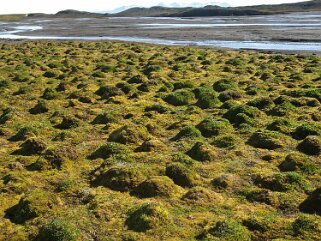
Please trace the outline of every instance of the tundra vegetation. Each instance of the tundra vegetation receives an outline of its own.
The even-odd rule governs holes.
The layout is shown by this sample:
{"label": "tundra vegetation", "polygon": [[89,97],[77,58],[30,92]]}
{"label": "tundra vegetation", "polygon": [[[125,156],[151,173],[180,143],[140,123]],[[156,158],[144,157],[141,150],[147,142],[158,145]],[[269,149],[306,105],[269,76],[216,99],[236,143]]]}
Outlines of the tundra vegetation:
{"label": "tundra vegetation", "polygon": [[321,236],[321,58],[316,56],[279,54],[145,45],[141,44],[104,42],[71,42],[21,41],[23,42],[0,43],[0,240],[48,240],[52,241],[103,240],[318,240]]}

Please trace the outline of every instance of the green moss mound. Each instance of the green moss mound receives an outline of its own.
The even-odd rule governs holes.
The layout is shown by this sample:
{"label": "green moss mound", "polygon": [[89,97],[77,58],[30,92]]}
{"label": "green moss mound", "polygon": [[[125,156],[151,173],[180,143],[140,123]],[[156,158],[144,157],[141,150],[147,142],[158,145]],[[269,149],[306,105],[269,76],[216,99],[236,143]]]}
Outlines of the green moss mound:
{"label": "green moss mound", "polygon": [[161,152],[166,150],[167,148],[167,147],[162,141],[155,139],[151,139],[146,141],[134,151],[139,152]]}
{"label": "green moss mound", "polygon": [[196,174],[191,170],[182,164],[180,163],[173,163],[166,167],[166,175],[171,178],[174,182],[176,184],[182,187],[190,187],[195,186],[198,182],[198,178]]}
{"label": "green moss mound", "polygon": [[202,122],[197,125],[197,129],[199,129],[204,137],[209,137],[216,136],[230,132],[234,129],[233,128],[229,122],[227,120],[223,119],[205,118]]}
{"label": "green moss mound", "polygon": [[134,189],[133,194],[134,194],[142,198],[159,197],[170,197],[174,195],[178,190],[177,186],[174,183],[171,179],[166,176],[156,176],[150,178],[146,180],[140,184]]}
{"label": "green moss mound", "polygon": [[217,94],[214,92],[204,92],[206,93],[201,93],[198,98],[198,100],[196,104],[199,107],[203,109],[209,109],[219,107],[221,104],[220,100],[218,98]]}
{"label": "green moss mound", "polygon": [[249,138],[248,143],[250,145],[257,148],[267,149],[272,150],[283,147],[285,143],[284,141],[284,137],[283,137],[279,134],[275,132],[271,132],[265,131],[263,132],[260,131],[256,132]]}
{"label": "green moss mound", "polygon": [[113,142],[117,142],[123,144],[138,144],[143,142],[147,140],[149,136],[148,132],[145,127],[131,124],[128,124],[112,132],[109,136],[108,141]]}
{"label": "green moss mound", "polygon": [[21,198],[18,204],[13,206],[7,210],[6,211],[6,217],[7,217],[13,222],[18,224],[22,224],[26,222],[28,220],[38,217],[50,211],[50,194],[39,190],[34,190],[26,195],[25,197]]}
{"label": "green moss mound", "polygon": [[169,211],[161,205],[157,203],[147,203],[142,205],[130,212],[128,217],[125,223],[128,227],[130,229],[139,232],[146,232],[147,230],[160,228],[160,227],[164,226],[171,225],[170,214],[169,216]]}
{"label": "green moss mound", "polygon": [[102,145],[96,150],[87,158],[91,159],[95,159],[100,158],[106,159],[112,156],[122,155],[126,155],[130,153],[130,149],[125,145],[118,143],[113,142],[109,142],[107,143]]}
{"label": "green moss mound", "polygon": [[193,100],[194,99],[194,95],[191,91],[183,89],[184,90],[178,90],[168,95],[164,98],[165,101],[170,104],[176,106],[181,106],[190,104]]}
{"label": "green moss mound", "polygon": [[249,230],[241,224],[235,221],[230,219],[227,219],[223,221],[218,221],[213,228],[209,229],[208,233],[213,236],[222,240],[233,241],[247,241],[251,240],[251,236]]}
{"label": "green moss mound", "polygon": [[301,203],[299,207],[300,211],[307,213],[313,214],[317,214],[321,216],[321,188],[317,188],[308,196],[305,201]]}
{"label": "green moss mound", "polygon": [[223,199],[220,195],[209,190],[205,188],[201,187],[192,187],[184,196],[183,194],[182,200],[188,201],[190,202],[194,202],[199,205],[211,203],[220,204],[223,200]]}
{"label": "green moss mound", "polygon": [[213,84],[213,87],[215,91],[222,92],[228,90],[237,88],[237,83],[235,81],[227,79],[223,79],[218,81]]}
{"label": "green moss mound", "polygon": [[320,155],[321,153],[321,140],[319,137],[315,136],[309,136],[306,138],[301,142],[299,144],[297,147],[298,150],[308,155]]}
{"label": "green moss mound", "polygon": [[186,154],[192,158],[198,161],[203,162],[210,162],[216,160],[217,155],[216,153],[211,146],[200,142],[197,142]]}
{"label": "green moss mound", "polygon": [[47,146],[43,141],[35,138],[32,138],[25,141],[25,142],[20,145],[20,149],[14,152],[13,154],[29,156],[34,155],[38,155],[42,153],[42,152],[46,150]]}
{"label": "green moss mound", "polygon": [[111,189],[117,191],[122,191],[122,192],[131,190],[138,186],[141,182],[145,180],[146,177],[140,169],[136,167],[124,166],[126,167],[114,167],[109,169],[101,174],[94,180],[92,184],[95,186],[99,186],[100,185]]}
{"label": "green moss mound", "polygon": [[37,236],[35,240],[38,241],[75,241],[79,240],[80,235],[80,231],[67,221],[60,219],[53,219],[52,221],[46,224],[41,227]]}
{"label": "green moss mound", "polygon": [[284,161],[279,165],[279,169],[282,171],[286,172],[291,171],[300,171],[305,172],[311,174],[315,173],[317,170],[317,168],[310,158],[302,154],[298,153],[292,153],[288,155],[287,155]]}
{"label": "green moss mound", "polygon": [[234,106],[229,109],[224,115],[224,118],[228,119],[231,123],[236,123],[237,115],[242,114],[247,116],[252,119],[256,118],[256,117],[260,116],[260,111],[255,107],[250,106],[246,105],[237,105],[239,106]]}
{"label": "green moss mound", "polygon": [[193,126],[187,126],[183,128],[176,136],[171,139],[174,141],[176,141],[182,139],[193,139],[200,138],[202,135],[200,131],[196,128]]}

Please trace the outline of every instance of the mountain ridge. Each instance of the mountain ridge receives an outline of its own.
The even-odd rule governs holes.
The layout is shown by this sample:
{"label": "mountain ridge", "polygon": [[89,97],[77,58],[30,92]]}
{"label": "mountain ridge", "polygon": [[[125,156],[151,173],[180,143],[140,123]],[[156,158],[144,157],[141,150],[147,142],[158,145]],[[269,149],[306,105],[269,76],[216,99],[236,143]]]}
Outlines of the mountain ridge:
{"label": "mountain ridge", "polygon": [[190,7],[178,8],[159,6],[155,6],[147,8],[143,7],[135,7],[127,9],[121,12],[112,14],[104,13],[94,13],[90,12],[73,10],[69,9],[60,11],[55,14],[41,14],[43,13],[28,14],[28,17],[51,17],[66,18],[105,17],[200,17],[223,16],[237,16],[260,15],[283,14],[285,13],[298,12],[321,11],[321,0],[312,0],[303,2],[279,4],[273,5],[261,5],[238,7],[225,7],[214,5],[208,5],[200,8]]}

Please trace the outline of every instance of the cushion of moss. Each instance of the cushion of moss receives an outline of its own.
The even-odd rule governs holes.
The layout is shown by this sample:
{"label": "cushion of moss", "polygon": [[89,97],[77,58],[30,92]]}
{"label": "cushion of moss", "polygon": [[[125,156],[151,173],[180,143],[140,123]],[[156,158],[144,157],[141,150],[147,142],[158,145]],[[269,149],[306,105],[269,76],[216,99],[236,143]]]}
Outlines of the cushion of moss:
{"label": "cushion of moss", "polygon": [[200,142],[197,142],[186,154],[195,160],[202,162],[208,162],[213,161],[216,159],[217,155],[216,153],[211,146]]}
{"label": "cushion of moss", "polygon": [[299,126],[294,130],[293,137],[299,140],[303,140],[304,139],[308,136],[313,135],[320,135],[321,131],[321,130],[320,126],[313,124],[304,124]]}
{"label": "cushion of moss", "polygon": [[136,149],[137,152],[148,152],[159,151],[163,151],[167,149],[167,146],[161,141],[156,139],[152,139],[144,142],[141,146]]}
{"label": "cushion of moss", "polygon": [[221,103],[217,96],[218,95],[214,92],[207,92],[199,95],[198,100],[196,104],[198,106],[203,109],[208,109],[217,107],[221,105]]}
{"label": "cushion of moss", "polygon": [[234,106],[229,109],[224,115],[224,118],[228,119],[231,123],[235,123],[236,117],[239,114],[244,114],[251,118],[254,118],[260,115],[260,111],[255,107],[250,106],[246,105],[237,105],[239,106]]}
{"label": "cushion of moss", "polygon": [[246,185],[245,181],[240,178],[239,176],[232,174],[227,174],[223,173],[225,174],[221,174],[213,179],[211,182],[212,185],[215,190],[219,192],[226,191],[234,191],[238,190],[244,186]]}
{"label": "cushion of moss", "polygon": [[179,140],[184,138],[189,139],[193,139],[198,138],[202,136],[201,132],[196,128],[193,126],[187,126],[183,128],[176,136],[171,139],[174,141]]}
{"label": "cushion of moss", "polygon": [[222,148],[232,148],[236,146],[236,144],[240,144],[240,140],[237,139],[236,136],[232,135],[222,135],[224,136],[220,136],[216,138],[215,138],[212,144],[217,147]]}
{"label": "cushion of moss", "polygon": [[117,114],[113,112],[105,112],[103,113],[102,113],[96,116],[94,120],[93,119],[92,124],[104,124],[113,123],[119,120],[120,118],[121,117]]}
{"label": "cushion of moss", "polygon": [[285,119],[281,118],[281,119],[274,120],[274,121],[268,124],[267,129],[272,131],[276,131],[285,134],[290,134],[294,131],[295,127],[295,122],[294,122],[289,119]]}
{"label": "cushion of moss", "polygon": [[307,136],[302,142],[301,141],[297,147],[298,150],[308,155],[320,155],[321,153],[321,140],[319,137],[315,136]]}
{"label": "cushion of moss", "polygon": [[108,141],[113,142],[117,142],[123,144],[139,144],[147,140],[149,136],[148,132],[145,127],[132,124],[128,124],[112,132],[109,136]]}
{"label": "cushion of moss", "polygon": [[56,128],[66,130],[64,129],[69,129],[78,127],[80,124],[79,120],[72,116],[64,116],[60,124],[59,124],[55,126]]}
{"label": "cushion of moss", "polygon": [[189,90],[181,89],[183,90],[178,90],[166,96],[164,99],[166,102],[175,106],[179,106],[186,105],[190,104],[191,102],[194,98],[194,93]]}
{"label": "cushion of moss", "polygon": [[198,178],[197,174],[182,164],[180,163],[173,163],[166,167],[166,175],[173,180],[175,184],[184,187],[190,187],[195,186],[198,182]]}
{"label": "cushion of moss", "polygon": [[[300,215],[292,224],[292,228],[296,236],[297,235],[304,235],[306,234],[308,236],[310,234],[315,232],[320,230],[320,227],[315,217],[311,217],[306,215]],[[311,238],[313,239],[312,236]]]}
{"label": "cushion of moss", "polygon": [[259,97],[261,98],[257,98],[248,102],[247,104],[250,106],[256,107],[257,108],[261,110],[268,109],[274,106],[274,103],[272,99],[268,97]]}
{"label": "cushion of moss", "polygon": [[34,155],[38,155],[42,153],[46,148],[46,144],[42,141],[38,139],[34,138],[32,138],[25,141],[25,142],[20,145],[20,149],[14,152],[13,154],[29,156]]}
{"label": "cushion of moss", "polygon": [[208,233],[222,240],[247,241],[251,240],[251,234],[249,230],[241,224],[236,221],[229,219],[227,219],[223,221],[218,221],[215,225],[215,226],[208,230]]}
{"label": "cushion of moss", "polygon": [[169,211],[161,205],[157,203],[146,203],[134,209],[130,212],[128,217],[125,223],[128,227],[128,229],[133,230],[139,232],[146,232],[147,230],[159,228],[163,226],[166,226],[171,224],[169,213]]}
{"label": "cushion of moss", "polygon": [[237,83],[235,81],[227,79],[222,79],[224,80],[220,80],[214,83],[213,86],[214,90],[220,92],[231,89],[237,88]]}
{"label": "cushion of moss", "polygon": [[273,206],[278,206],[279,202],[278,196],[273,192],[269,190],[265,189],[256,189],[249,191],[246,195],[246,199],[251,202],[255,202],[264,203]]}
{"label": "cushion of moss", "polygon": [[274,116],[285,116],[296,110],[296,107],[290,103],[288,102],[284,103],[283,103],[276,106],[269,111],[268,114]]}
{"label": "cushion of moss", "polygon": [[7,109],[3,110],[3,112],[1,116],[0,117],[0,124],[4,124],[8,121],[13,117],[14,110],[11,108],[5,108]]}
{"label": "cushion of moss", "polygon": [[19,130],[16,134],[9,138],[10,141],[20,141],[25,140],[30,138],[35,137],[36,130],[34,129],[36,128],[28,127],[24,127],[20,129]]}
{"label": "cushion of moss", "polygon": [[272,191],[275,191],[284,192],[292,190],[303,191],[307,191],[311,190],[311,185],[309,181],[307,180],[301,175],[295,172],[288,172],[284,173],[276,173],[268,175],[257,175],[254,179],[254,184],[260,187],[268,189]]}
{"label": "cushion of moss", "polygon": [[125,145],[118,143],[113,142],[109,142],[107,143],[102,145],[90,155],[89,156],[88,158],[90,159],[94,159],[101,158],[106,159],[114,155],[119,155],[128,154],[130,151],[130,149]]}
{"label": "cushion of moss", "polygon": [[128,191],[133,189],[138,186],[141,182],[145,180],[146,178],[142,171],[137,167],[129,167],[123,166],[125,167],[114,167],[101,174],[94,180],[92,184],[96,186],[100,185],[117,191]]}
{"label": "cushion of moss", "polygon": [[21,224],[28,220],[38,217],[45,213],[49,211],[50,202],[50,198],[51,196],[49,193],[38,190],[34,190],[26,195],[26,196],[20,199],[19,203],[6,210],[6,216],[13,222],[19,224]]}
{"label": "cushion of moss", "polygon": [[232,131],[234,129],[233,128],[229,122],[227,120],[223,119],[205,118],[207,119],[205,119],[197,125],[197,129],[199,129],[204,137],[210,137],[215,136]]}
{"label": "cushion of moss", "polygon": [[79,240],[78,238],[80,235],[80,231],[73,225],[69,222],[61,219],[53,219],[52,221],[46,224],[41,227],[37,236],[35,240],[38,241],[75,241]]}
{"label": "cushion of moss", "polygon": [[300,211],[307,213],[316,214],[321,215],[321,188],[316,188],[307,198],[307,199],[302,202],[299,207]]}
{"label": "cushion of moss", "polygon": [[286,142],[285,141],[285,137],[280,134],[276,132],[270,131],[257,131],[250,137],[247,143],[252,146],[258,148],[273,150],[279,148],[283,147]]}
{"label": "cushion of moss", "polygon": [[205,188],[201,187],[192,187],[184,196],[183,194],[182,200],[189,201],[197,202],[198,205],[200,205],[204,203],[211,203],[216,204],[221,203],[223,199],[220,194],[213,192]]}
{"label": "cushion of moss", "polygon": [[123,91],[115,86],[107,85],[109,86],[102,86],[94,93],[98,95],[103,99],[107,99],[111,97],[122,95],[124,94]]}
{"label": "cushion of moss", "polygon": [[136,75],[132,77],[128,80],[128,83],[133,84],[140,84],[146,81],[146,77],[145,77],[141,75]]}
{"label": "cushion of moss", "polygon": [[218,97],[220,101],[225,102],[229,100],[236,100],[241,98],[242,96],[241,94],[235,91],[227,90],[228,91],[221,92]]}
{"label": "cushion of moss", "polygon": [[310,158],[302,154],[298,153],[292,153],[288,155],[287,155],[284,161],[279,165],[279,169],[282,171],[288,172],[289,171],[302,171],[307,173],[312,174],[316,172],[317,168],[314,164]]}
{"label": "cushion of moss", "polygon": [[156,176],[150,178],[146,180],[140,184],[134,189],[132,193],[142,198],[159,197],[169,197],[173,196],[177,191],[178,193],[178,189],[174,182],[169,177],[165,176]]}
{"label": "cushion of moss", "polygon": [[30,113],[36,115],[34,114],[39,114],[48,112],[49,110],[49,108],[47,104],[44,100],[40,100],[34,107],[29,110]]}

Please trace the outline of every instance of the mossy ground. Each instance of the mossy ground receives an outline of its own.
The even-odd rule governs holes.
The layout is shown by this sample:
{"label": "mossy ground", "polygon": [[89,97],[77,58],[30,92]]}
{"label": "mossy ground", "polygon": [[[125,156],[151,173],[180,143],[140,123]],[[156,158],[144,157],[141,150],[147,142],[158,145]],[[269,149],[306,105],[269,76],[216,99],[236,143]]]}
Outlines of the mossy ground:
{"label": "mossy ground", "polygon": [[[196,48],[165,47],[126,43],[98,42],[38,42],[0,43],[0,240],[36,240],[48,233],[63,240],[193,240],[197,239],[254,240],[314,240],[321,236],[320,197],[319,192],[321,185],[320,166],[321,58],[315,56],[287,55],[215,50]],[[144,226],[135,226],[138,219]],[[149,190],[150,196],[143,192]]]}

